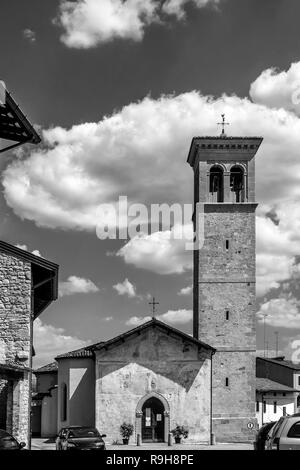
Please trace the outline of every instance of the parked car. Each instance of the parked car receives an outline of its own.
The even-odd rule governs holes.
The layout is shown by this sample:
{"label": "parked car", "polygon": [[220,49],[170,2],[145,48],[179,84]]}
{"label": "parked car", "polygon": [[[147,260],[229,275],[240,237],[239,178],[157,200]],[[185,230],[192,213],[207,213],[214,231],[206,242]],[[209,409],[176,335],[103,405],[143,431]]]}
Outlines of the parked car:
{"label": "parked car", "polygon": [[12,435],[6,431],[1,429],[0,430],[0,450],[22,450],[26,446],[26,442],[20,442]]}
{"label": "parked car", "polygon": [[91,427],[73,426],[69,426],[71,427],[62,428],[56,440],[56,450],[104,450],[106,449],[104,440],[102,439],[107,436],[105,434],[101,435],[96,428]]}
{"label": "parked car", "polygon": [[256,435],[256,439],[254,443],[254,450],[265,450],[265,446],[268,434],[273,426],[275,425],[276,421],[274,421],[272,422],[266,423],[258,430]]}
{"label": "parked car", "polygon": [[294,415],[281,417],[271,430],[269,432],[266,443],[266,450],[300,450],[300,414]]}

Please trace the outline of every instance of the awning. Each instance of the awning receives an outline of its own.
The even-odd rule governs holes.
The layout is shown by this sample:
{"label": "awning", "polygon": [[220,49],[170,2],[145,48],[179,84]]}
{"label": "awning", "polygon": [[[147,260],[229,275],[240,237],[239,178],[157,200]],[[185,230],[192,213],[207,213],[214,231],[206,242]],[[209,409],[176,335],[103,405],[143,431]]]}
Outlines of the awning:
{"label": "awning", "polygon": [[0,153],[16,147],[23,144],[28,143],[36,144],[40,143],[41,139],[22,111],[6,88],[4,82],[0,80]]}
{"label": "awning", "polygon": [[58,265],[40,256],[36,256],[29,252],[21,249],[4,241],[0,241],[0,252],[4,252],[21,259],[30,263],[32,275],[33,303],[33,308],[34,318],[37,318],[48,305],[58,297]]}

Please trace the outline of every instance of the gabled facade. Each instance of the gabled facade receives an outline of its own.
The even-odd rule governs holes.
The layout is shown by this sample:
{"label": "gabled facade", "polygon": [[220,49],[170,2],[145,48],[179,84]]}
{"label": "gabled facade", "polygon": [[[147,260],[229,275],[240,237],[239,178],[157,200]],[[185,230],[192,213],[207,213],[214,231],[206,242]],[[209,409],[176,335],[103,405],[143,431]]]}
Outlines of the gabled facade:
{"label": "gabled facade", "polygon": [[214,348],[155,319],[143,325],[113,339],[57,357],[58,367],[58,429],[68,425],[95,425],[99,430],[107,435],[107,440],[111,443],[121,439],[119,429],[124,420],[134,425],[134,433],[132,440],[136,442],[139,434],[141,442],[167,442],[170,430],[178,424],[189,426],[189,436],[187,442],[202,443],[210,443],[211,427],[211,365]]}

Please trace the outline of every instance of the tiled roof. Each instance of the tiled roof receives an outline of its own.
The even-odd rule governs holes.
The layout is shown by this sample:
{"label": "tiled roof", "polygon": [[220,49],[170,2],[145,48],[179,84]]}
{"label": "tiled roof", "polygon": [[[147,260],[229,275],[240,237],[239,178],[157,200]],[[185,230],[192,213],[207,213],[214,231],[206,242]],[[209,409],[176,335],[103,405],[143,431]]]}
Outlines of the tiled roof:
{"label": "tiled roof", "polygon": [[21,372],[30,370],[29,367],[22,365],[11,363],[0,363],[0,370],[16,371],[20,371]]}
{"label": "tiled roof", "polygon": [[217,135],[215,136],[196,136],[192,139],[197,139],[204,140],[202,139],[209,140],[234,140],[238,139],[241,140],[245,140],[262,139],[262,137],[260,136],[239,136]]}
{"label": "tiled roof", "polygon": [[300,370],[300,363],[296,364],[289,360],[285,360],[284,357],[276,358],[271,358],[257,357],[257,359],[264,361],[273,363],[279,365],[283,366],[296,370]]}
{"label": "tiled roof", "polygon": [[35,370],[34,371],[35,375],[37,373],[42,373],[57,372],[58,368],[58,364],[55,362],[48,364],[39,368]]}
{"label": "tiled roof", "polygon": [[93,349],[97,346],[98,346],[104,343],[103,342],[99,342],[101,343],[98,343],[69,352],[59,355],[54,359],[73,358],[80,358],[93,357]]}
{"label": "tiled roof", "polygon": [[297,391],[297,390],[282,384],[278,383],[266,378],[256,378],[256,390],[260,392],[268,392],[272,391],[277,392],[277,391],[286,392],[292,392]]}
{"label": "tiled roof", "polygon": [[213,353],[217,350],[209,345],[165,323],[153,317],[150,321],[146,322],[141,325],[126,332],[105,342],[93,346],[93,349],[100,349],[105,348],[120,341],[125,341],[127,338],[148,328],[157,326],[164,330],[169,334],[171,333],[182,339],[193,343],[200,347],[211,350]]}
{"label": "tiled roof", "polygon": [[104,341],[81,348],[64,354],[58,355],[55,359],[57,360],[67,358],[79,358],[94,357],[94,351],[99,349],[108,347],[121,341],[125,341],[127,338],[148,328],[157,326],[164,330],[177,336],[181,337],[183,340],[191,342],[195,344],[199,347],[211,350],[213,353],[217,350],[209,345],[181,331],[176,329],[165,323],[160,321],[153,317],[151,320],[141,325],[126,332],[107,341]]}

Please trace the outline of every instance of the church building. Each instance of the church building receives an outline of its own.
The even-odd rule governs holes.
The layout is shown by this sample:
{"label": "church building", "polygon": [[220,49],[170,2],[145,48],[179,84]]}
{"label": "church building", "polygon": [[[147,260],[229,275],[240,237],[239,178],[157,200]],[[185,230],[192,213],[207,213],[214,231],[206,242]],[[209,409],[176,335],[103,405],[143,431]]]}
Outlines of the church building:
{"label": "church building", "polygon": [[110,340],[58,356],[57,389],[57,429],[69,425],[94,425],[106,435],[109,443],[121,439],[119,429],[124,420],[134,426],[133,443],[140,436],[141,442],[167,442],[169,432],[177,425],[189,426],[189,435],[185,443],[210,443],[213,435],[221,442],[253,441],[257,424],[255,402],[255,364],[256,342],[255,317],[255,213],[257,205],[255,198],[255,170],[254,157],[263,139],[255,137],[227,137],[223,131],[220,137],[193,137],[187,161],[194,170],[194,224],[197,231],[197,217],[204,214],[204,246],[194,251],[194,297],[193,336],[188,335],[155,319]]}

